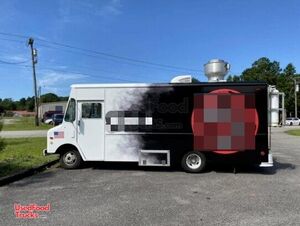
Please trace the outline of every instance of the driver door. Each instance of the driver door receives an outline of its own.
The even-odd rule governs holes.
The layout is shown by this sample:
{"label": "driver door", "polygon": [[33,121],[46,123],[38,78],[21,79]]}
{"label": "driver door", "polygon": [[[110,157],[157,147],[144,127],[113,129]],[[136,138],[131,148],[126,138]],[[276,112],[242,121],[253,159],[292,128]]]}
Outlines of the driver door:
{"label": "driver door", "polygon": [[87,160],[92,161],[99,161],[104,160],[104,106],[103,101],[78,101],[78,120],[77,126],[78,134],[77,138],[78,140],[78,144],[83,152]]}

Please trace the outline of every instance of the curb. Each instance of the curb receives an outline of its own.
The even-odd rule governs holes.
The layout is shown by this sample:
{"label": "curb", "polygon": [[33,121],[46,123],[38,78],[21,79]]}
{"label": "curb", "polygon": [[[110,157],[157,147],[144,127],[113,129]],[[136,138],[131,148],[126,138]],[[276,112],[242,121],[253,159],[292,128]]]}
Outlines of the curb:
{"label": "curb", "polygon": [[0,179],[0,186],[3,186],[11,183],[24,178],[27,177],[31,176],[48,168],[59,162],[59,160],[57,159],[44,164],[37,167],[36,167],[26,170],[21,171],[8,176],[2,177]]}

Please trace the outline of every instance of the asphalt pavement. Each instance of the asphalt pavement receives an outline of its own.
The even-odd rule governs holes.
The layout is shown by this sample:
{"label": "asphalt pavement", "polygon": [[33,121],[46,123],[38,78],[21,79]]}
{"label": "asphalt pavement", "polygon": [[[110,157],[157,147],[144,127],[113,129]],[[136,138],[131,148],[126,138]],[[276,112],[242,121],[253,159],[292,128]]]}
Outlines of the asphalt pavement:
{"label": "asphalt pavement", "polygon": [[[300,224],[300,137],[291,136],[284,133],[282,128],[274,128],[272,134],[272,148],[275,159],[275,165],[272,169],[268,168],[250,168],[240,169],[237,174],[233,174],[231,167],[213,167],[203,174],[188,174],[177,170],[163,169],[142,169],[129,164],[115,164],[109,165],[93,164],[89,167],[77,170],[65,170],[58,168],[53,168],[44,172],[0,188],[0,225],[156,225],[294,225]],[[47,212],[40,212],[40,217],[36,219],[16,219],[14,212],[14,204],[28,205],[33,203],[43,205],[50,203],[51,209]]]}
{"label": "asphalt pavement", "polygon": [[25,131],[1,131],[0,133],[0,137],[5,138],[19,138],[36,137],[46,137],[47,135],[47,131],[49,130],[27,130]]}

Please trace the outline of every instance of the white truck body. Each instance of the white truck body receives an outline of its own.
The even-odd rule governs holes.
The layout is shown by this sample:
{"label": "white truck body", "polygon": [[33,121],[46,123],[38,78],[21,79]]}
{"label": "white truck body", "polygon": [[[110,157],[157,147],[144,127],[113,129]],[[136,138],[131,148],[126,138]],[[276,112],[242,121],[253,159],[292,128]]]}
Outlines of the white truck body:
{"label": "white truck body", "polygon": [[[209,83],[183,84],[92,84],[72,85],[67,108],[62,124],[49,130],[47,134],[47,149],[44,150],[44,154],[63,154],[66,150],[73,149],[78,152],[83,161],[93,161],[136,162],[140,165],[157,166],[170,166],[171,161],[186,158],[186,162],[182,161],[187,166],[191,160],[191,171],[195,165],[197,171],[202,169],[201,162],[205,161],[204,156],[221,156],[225,161],[230,154],[240,161],[241,155],[257,164],[268,161],[272,165],[269,157],[267,114],[267,85],[263,83]],[[202,100],[209,101],[211,97],[220,104],[199,104]],[[238,114],[234,114],[237,107],[241,108],[242,117]],[[72,160],[74,153],[64,157],[66,161]],[[221,125],[226,125],[225,130],[214,129]],[[226,128],[234,126],[235,130]],[[230,99],[241,101],[236,103]]]}

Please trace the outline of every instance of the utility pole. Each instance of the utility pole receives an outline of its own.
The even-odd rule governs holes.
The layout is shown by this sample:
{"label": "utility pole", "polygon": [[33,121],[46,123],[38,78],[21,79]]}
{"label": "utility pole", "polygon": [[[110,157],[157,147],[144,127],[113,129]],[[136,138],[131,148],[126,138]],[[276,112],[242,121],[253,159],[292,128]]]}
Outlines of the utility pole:
{"label": "utility pole", "polygon": [[299,117],[298,116],[297,111],[297,93],[299,90],[298,84],[296,78],[293,79],[294,83],[294,95],[295,109],[295,118]]}
{"label": "utility pole", "polygon": [[[38,89],[38,99],[42,98],[41,97],[41,86],[39,86]],[[39,103],[39,105],[40,105],[40,104]]]}
{"label": "utility pole", "polygon": [[36,76],[35,65],[37,62],[37,50],[33,48],[34,39],[33,38],[29,38],[28,42],[28,46],[30,46],[31,50],[32,61],[33,75],[34,88],[35,98],[35,125],[38,126],[39,126],[38,109],[38,102],[37,85]]}
{"label": "utility pole", "polygon": [[[38,89],[38,106],[41,106],[41,86],[39,86]],[[41,114],[41,112],[37,112],[40,114]],[[41,117],[42,117],[42,116],[41,115]]]}

